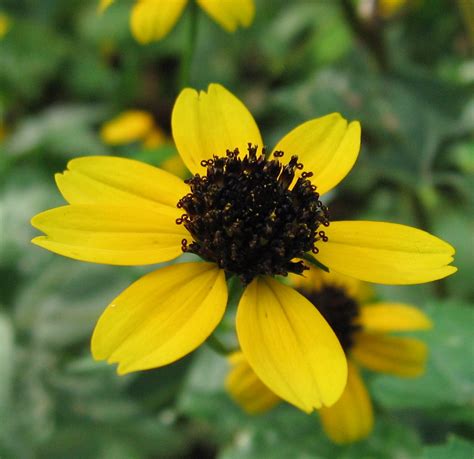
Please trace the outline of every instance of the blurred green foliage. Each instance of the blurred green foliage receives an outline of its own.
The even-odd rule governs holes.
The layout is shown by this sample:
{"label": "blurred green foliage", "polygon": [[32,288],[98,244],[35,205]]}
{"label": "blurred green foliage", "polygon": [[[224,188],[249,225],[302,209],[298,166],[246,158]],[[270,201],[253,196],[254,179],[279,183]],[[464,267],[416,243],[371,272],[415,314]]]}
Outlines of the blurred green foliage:
{"label": "blurred green foliage", "polygon": [[[170,153],[169,148],[147,151],[138,145],[113,149],[102,144],[98,135],[99,125],[126,108],[151,110],[158,124],[169,132],[170,112],[178,91],[179,69],[189,19],[186,14],[164,41],[143,47],[134,42],[128,28],[129,1],[118,1],[104,15],[97,15],[97,1],[4,0],[1,9],[10,19],[10,29],[0,41],[0,118],[6,134],[0,145],[1,207],[0,282],[0,458],[91,458],[95,459],[217,457],[224,459],[249,458],[473,458],[474,410],[474,346],[472,342],[474,280],[474,59],[461,3],[438,0],[413,2],[394,17],[373,23],[368,33],[353,1],[258,1],[254,26],[229,35],[201,14],[190,85],[204,89],[209,82],[220,81],[245,101],[255,115],[269,145],[300,122],[334,111],[363,123],[363,149],[356,168],[332,196],[331,208],[336,218],[370,218],[417,225],[442,237],[457,247],[456,264],[460,272],[442,282],[412,287],[377,287],[378,294],[385,299],[411,302],[425,309],[436,325],[432,331],[420,335],[431,347],[427,375],[414,381],[370,375],[370,387],[376,408],[376,429],[368,440],[342,448],[332,444],[323,436],[317,416],[308,416],[285,404],[260,417],[248,418],[228,398],[222,386],[227,366],[225,359],[205,348],[168,367],[118,378],[113,368],[91,360],[88,340],[97,317],[108,302],[147,269],[91,265],[58,257],[28,243],[35,234],[28,221],[34,214],[62,203],[52,178],[72,157],[93,154],[117,154],[160,164]],[[356,12],[356,21],[347,12]]]}

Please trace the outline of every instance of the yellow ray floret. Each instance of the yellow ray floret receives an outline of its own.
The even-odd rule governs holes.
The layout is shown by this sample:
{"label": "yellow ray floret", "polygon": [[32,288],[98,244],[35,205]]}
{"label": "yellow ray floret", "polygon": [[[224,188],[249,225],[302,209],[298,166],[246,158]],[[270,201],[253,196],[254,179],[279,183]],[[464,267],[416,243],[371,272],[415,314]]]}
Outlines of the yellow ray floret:
{"label": "yellow ray floret", "polygon": [[187,0],[138,0],[133,7],[130,21],[130,25],[133,35],[138,42],[145,44],[155,40],[160,40],[166,36],[174,26],[180,17],[187,3]]}
{"label": "yellow ray floret", "polygon": [[298,155],[299,160],[304,164],[305,170],[314,172],[311,180],[317,187],[317,192],[321,195],[331,190],[349,173],[356,161],[359,154],[361,130],[360,125],[357,121],[349,123],[338,113],[334,113],[304,123],[295,128],[279,141],[273,151],[280,150],[292,155]]}
{"label": "yellow ray floret", "polygon": [[147,136],[152,131],[154,124],[153,117],[148,112],[137,110],[130,110],[125,112],[124,112],[115,118],[109,121],[102,126],[100,134],[103,142],[110,145],[121,145],[126,144],[140,140]]}
{"label": "yellow ray floret", "polygon": [[122,373],[159,367],[179,359],[199,346],[212,332],[222,318],[227,301],[227,289],[224,272],[211,263],[196,262],[173,265],[153,272],[139,279],[115,299],[106,309],[100,318],[93,333],[91,348],[94,358],[101,360],[105,359],[112,363],[119,363],[118,372]]}
{"label": "yellow ray floret", "polygon": [[103,204],[108,203],[117,205],[128,203],[141,206],[154,205],[166,205],[176,210],[176,204],[181,197],[189,192],[189,187],[184,184],[183,180],[165,171],[138,161],[129,159],[103,156],[91,156],[72,160],[68,164],[68,169],[64,172],[55,176],[57,185],[63,196],[70,204]]}
{"label": "yellow ray floret", "polygon": [[255,6],[253,0],[197,0],[197,2],[206,13],[227,31],[230,32],[234,32],[239,26],[244,27],[248,27],[253,21],[255,13]]}
{"label": "yellow ray floret", "polygon": [[409,305],[398,303],[379,303],[372,305],[366,305],[361,307],[358,322],[362,326],[364,330],[372,332],[381,333],[411,331],[426,330],[432,328],[432,322],[424,313],[417,308]]}
{"label": "yellow ray floret", "polygon": [[346,383],[347,369],[344,353],[334,333],[315,307],[305,298],[293,289],[267,277],[261,279],[257,278],[246,288],[238,307],[236,323],[239,340],[242,350],[250,365],[261,380],[277,395],[295,405],[304,411],[309,412],[324,405],[332,405],[340,396]]}
{"label": "yellow ray floret", "polygon": [[[137,0],[133,6],[130,21],[131,32],[138,42],[145,44],[163,39],[174,27],[182,15],[189,0]],[[253,21],[255,14],[255,7],[254,0],[197,0],[197,4],[216,22],[228,32],[233,32],[239,27],[248,27]],[[99,12],[105,11],[115,0],[99,0]]]}
{"label": "yellow ray floret", "polygon": [[242,352],[236,352],[229,356],[229,361],[232,367],[226,379],[226,389],[235,401],[249,414],[255,414],[264,412],[276,405],[281,399],[265,385],[257,376],[248,363]]}
{"label": "yellow ray floret", "polygon": [[167,261],[176,257],[181,253],[181,241],[188,233],[183,227],[174,224],[181,212],[166,206],[159,208],[92,204],[59,207],[39,214],[32,219],[31,224],[47,235],[34,238],[32,243],[64,256],[90,262],[117,265],[140,265],[157,263]]}
{"label": "yellow ray floret", "polygon": [[351,352],[355,360],[360,364],[373,371],[405,377],[412,377],[421,375],[424,371],[426,362],[427,348],[425,344],[417,339],[405,337],[398,337],[364,332],[360,332],[356,338],[354,347]]}
{"label": "yellow ray floret", "polygon": [[367,436],[372,430],[374,421],[372,404],[365,385],[360,376],[357,367],[352,363],[348,361],[348,377],[347,384],[341,397],[334,405],[328,408],[324,407],[319,411],[323,427],[329,438],[336,443],[344,444],[356,441]]}
{"label": "yellow ray floret", "polygon": [[453,260],[454,250],[451,245],[424,231],[399,224],[363,221],[341,221],[331,223],[325,231],[329,241],[318,245],[319,251],[317,259],[326,266],[340,273],[370,282],[390,284],[414,284],[427,282],[439,279],[456,272],[456,267],[448,266]]}
{"label": "yellow ray floret", "polygon": [[210,158],[214,155],[225,156],[226,151],[238,148],[241,154],[246,154],[248,142],[261,148],[263,144],[259,129],[253,117],[244,104],[219,84],[210,84],[207,92],[198,92],[193,89],[186,89],[181,92],[176,101],[172,114],[172,133],[177,148],[184,162],[190,171],[194,173],[205,173],[205,168],[201,165],[201,161]]}

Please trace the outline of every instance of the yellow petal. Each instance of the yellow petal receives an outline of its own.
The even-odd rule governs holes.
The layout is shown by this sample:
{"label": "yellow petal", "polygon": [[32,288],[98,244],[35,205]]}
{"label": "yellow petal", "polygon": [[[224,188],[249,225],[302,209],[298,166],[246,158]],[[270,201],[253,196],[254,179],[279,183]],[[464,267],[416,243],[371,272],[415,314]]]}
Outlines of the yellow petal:
{"label": "yellow petal", "polygon": [[304,171],[311,172],[315,175],[311,178],[312,183],[317,186],[317,192],[323,194],[335,187],[351,170],[358,156],[360,148],[360,138],[361,134],[359,121],[348,123],[339,113],[334,113],[304,123],[292,130],[282,139],[277,144],[274,151],[282,150],[288,159],[293,155],[297,155],[300,161],[304,166]]}
{"label": "yellow petal", "polygon": [[104,12],[115,0],[100,0],[98,9],[100,13]]}
{"label": "yellow petal", "polygon": [[46,249],[64,256],[84,261],[117,265],[142,265],[163,262],[181,255],[181,242],[183,238],[190,237],[185,228],[175,223],[175,219],[180,215],[178,211],[162,205],[162,209],[134,206],[94,205],[71,205],[48,210],[33,217],[31,224],[47,235],[35,238],[32,242]]}
{"label": "yellow petal", "polygon": [[309,269],[304,271],[302,275],[288,274],[291,281],[291,285],[300,290],[305,290],[308,292],[312,292],[320,290],[326,287],[336,287],[344,290],[347,295],[358,302],[366,301],[374,296],[370,285],[352,277],[346,276],[333,271],[328,273],[315,266],[305,262]]}
{"label": "yellow petal", "polygon": [[414,284],[427,282],[440,279],[454,273],[457,269],[452,266],[447,266],[453,261],[454,250],[452,246],[438,238],[424,231],[411,227],[392,223],[361,221],[330,222],[330,226],[324,229],[330,241],[318,243],[319,252],[316,258],[331,270],[366,281],[387,284]]}
{"label": "yellow petal", "polygon": [[432,327],[432,323],[428,317],[419,309],[409,305],[398,303],[379,303],[372,305],[361,306],[358,321],[365,331],[380,332],[395,332],[425,330]]}
{"label": "yellow petal", "polygon": [[140,206],[153,205],[166,205],[176,209],[176,204],[183,196],[189,192],[189,187],[180,179],[167,172],[141,162],[123,158],[100,156],[92,156],[74,159],[68,163],[68,170],[60,174],[56,174],[56,183],[64,198],[71,204],[89,204],[98,203],[125,204],[129,203]]}
{"label": "yellow petal", "polygon": [[219,84],[210,84],[207,92],[202,91],[198,93],[195,89],[185,88],[177,98],[172,115],[172,127],[173,137],[179,152],[184,162],[192,173],[202,173],[206,170],[201,165],[201,160],[210,159],[213,155],[224,156],[227,150],[238,148],[241,154],[246,153],[248,142],[261,148],[263,143],[259,130],[252,116],[245,106],[232,94]]}
{"label": "yellow petal", "polygon": [[225,387],[235,402],[241,406],[247,413],[252,414],[262,413],[270,409],[280,401],[280,398],[264,385],[249,365],[242,352],[237,352],[228,357],[232,367],[226,379]]}
{"label": "yellow petal", "polygon": [[150,113],[138,110],[129,110],[109,121],[102,126],[100,134],[103,142],[110,145],[119,145],[128,144],[143,139],[152,131],[154,124],[154,120]]}
{"label": "yellow petal", "polygon": [[220,321],[224,313],[227,300],[227,289],[224,271],[218,269],[215,264],[198,262],[173,265],[153,272],[136,281],[113,301],[102,314],[95,328],[92,338],[91,346],[93,357],[98,360],[106,360],[110,363],[119,363],[118,372],[122,374],[134,371],[159,367],[175,361],[194,350],[206,340]]}
{"label": "yellow petal", "polygon": [[332,407],[324,407],[319,411],[323,427],[329,438],[336,443],[342,444],[357,441],[366,437],[372,431],[373,425],[373,413],[372,404],[367,390],[355,365],[348,360],[348,377],[346,387],[340,399]]}
{"label": "yellow petal", "polygon": [[156,149],[161,146],[169,144],[170,142],[166,135],[161,128],[155,126],[152,130],[146,137],[143,142],[143,147],[146,149]]}
{"label": "yellow petal", "polygon": [[160,40],[166,36],[175,25],[182,13],[184,8],[187,4],[187,0],[137,0],[132,10],[130,26],[134,37],[139,43],[144,44]]}
{"label": "yellow petal", "polygon": [[335,334],[315,307],[305,298],[293,289],[280,283],[273,279],[266,277],[256,279],[246,288],[238,307],[236,322],[238,336],[241,348],[250,365],[262,382],[281,398],[293,404],[308,413],[323,405],[331,405],[340,397],[346,382],[347,370],[345,355]]}
{"label": "yellow petal", "polygon": [[351,352],[353,357],[363,366],[373,371],[405,377],[412,377],[417,376],[423,373],[425,366],[427,353],[427,349],[425,344],[419,340],[413,338],[388,336],[363,332],[359,332],[355,337],[355,343]]}
{"label": "yellow petal", "polygon": [[255,13],[255,9],[254,0],[197,0],[197,2],[206,12],[213,19],[226,30],[229,32],[234,32],[238,26],[248,27],[252,23]]}
{"label": "yellow petal", "polygon": [[178,154],[174,154],[161,163],[160,167],[164,170],[178,177],[185,178],[189,174],[187,169],[181,158]]}

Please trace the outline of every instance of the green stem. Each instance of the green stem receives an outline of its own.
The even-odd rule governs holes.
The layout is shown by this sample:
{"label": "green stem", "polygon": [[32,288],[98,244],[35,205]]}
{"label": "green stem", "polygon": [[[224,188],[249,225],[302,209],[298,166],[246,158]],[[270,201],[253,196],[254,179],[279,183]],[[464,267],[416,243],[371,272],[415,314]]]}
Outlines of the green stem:
{"label": "green stem", "polygon": [[207,344],[217,353],[221,355],[226,356],[232,353],[232,350],[230,349],[226,346],[213,334],[206,340],[206,344]]}
{"label": "green stem", "polygon": [[186,87],[190,84],[191,68],[195,48],[198,26],[198,9],[196,1],[191,1],[189,7],[189,13],[190,17],[187,41],[183,49],[180,71],[180,89]]}

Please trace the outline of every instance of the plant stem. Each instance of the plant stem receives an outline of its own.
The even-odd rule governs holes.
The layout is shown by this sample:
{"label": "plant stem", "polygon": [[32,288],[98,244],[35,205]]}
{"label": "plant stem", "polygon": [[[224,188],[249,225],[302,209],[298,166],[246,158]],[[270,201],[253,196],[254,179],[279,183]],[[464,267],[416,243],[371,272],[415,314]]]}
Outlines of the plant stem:
{"label": "plant stem", "polygon": [[195,48],[198,26],[198,9],[197,4],[194,0],[189,3],[189,24],[187,40],[183,50],[180,71],[180,90],[190,84],[191,68]]}

